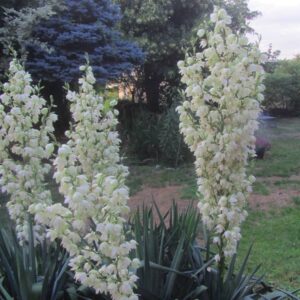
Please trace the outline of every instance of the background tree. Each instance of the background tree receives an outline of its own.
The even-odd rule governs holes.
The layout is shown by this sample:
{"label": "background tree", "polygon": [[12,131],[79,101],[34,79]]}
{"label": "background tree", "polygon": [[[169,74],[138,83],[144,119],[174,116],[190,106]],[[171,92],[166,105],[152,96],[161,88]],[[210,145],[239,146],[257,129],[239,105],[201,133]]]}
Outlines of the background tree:
{"label": "background tree", "polygon": [[[26,45],[29,41],[32,43],[37,41],[32,38],[32,32],[37,25],[43,20],[48,19],[58,11],[63,9],[62,0],[17,0],[13,0],[11,1],[5,0],[1,3],[0,10],[0,21],[1,25],[0,32],[0,43],[2,50],[7,50],[8,47],[14,47],[18,52],[24,56],[26,52]],[[4,54],[8,51],[4,52]]]}
{"label": "background tree", "polygon": [[34,38],[52,47],[50,52],[43,48],[31,43],[27,45],[28,56],[26,66],[36,80],[43,78],[44,94],[53,94],[59,115],[62,118],[59,125],[62,130],[68,127],[69,119],[67,105],[63,100],[63,83],[66,82],[75,85],[79,76],[78,64],[83,64],[85,61],[85,54],[88,53],[90,63],[93,68],[97,82],[103,84],[110,80],[114,80],[122,75],[132,70],[134,66],[142,61],[143,57],[142,51],[134,44],[123,39],[121,35],[116,28],[117,23],[120,19],[120,11],[118,6],[114,4],[109,0],[66,0],[64,3],[65,9],[48,19],[38,25],[33,32],[33,38]]}
{"label": "background tree", "polygon": [[281,52],[280,50],[274,50],[273,52],[273,47],[270,43],[266,54],[267,56],[267,60],[264,65],[264,70],[268,73],[273,73],[275,69],[279,63],[280,62],[279,57],[279,56]]}
{"label": "background tree", "polygon": [[163,81],[174,84],[179,82],[176,69],[177,62],[183,55],[184,49],[188,47],[191,36],[192,29],[211,8],[210,1],[186,0],[160,0],[156,1],[152,0],[148,1],[138,0],[119,0],[123,14],[122,25],[122,29],[126,35],[138,41],[139,44],[146,53],[146,60],[138,76],[140,87],[145,92],[149,108],[153,111],[159,111],[159,92],[160,86]]}
{"label": "background tree", "polygon": [[9,62],[11,59],[11,53],[10,49],[13,47],[24,61],[26,57],[26,44],[29,42],[33,44],[38,44],[41,46],[46,47],[47,45],[41,43],[32,37],[32,32],[37,25],[43,20],[48,19],[58,11],[64,9],[61,4],[63,0],[2,0],[0,6],[0,54],[1,58],[0,63],[0,77],[2,80],[8,68]]}
{"label": "background tree", "polygon": [[232,22],[230,26],[232,30],[236,32],[238,31],[242,33],[243,32],[250,32],[254,33],[254,31],[249,25],[249,21],[250,21],[260,15],[260,12],[256,11],[251,11],[249,7],[248,6],[248,0],[217,0],[216,3],[220,6],[225,8],[227,12],[231,17],[232,19],[231,23]]}
{"label": "background tree", "polygon": [[137,41],[146,54],[146,60],[138,75],[137,87],[143,91],[146,95],[147,102],[151,111],[158,112],[159,108],[162,89],[167,86],[176,86],[180,83],[177,67],[177,62],[184,57],[186,49],[192,46],[194,43],[195,30],[212,10],[214,4],[225,6],[233,17],[233,27],[238,30],[243,26],[245,31],[250,29],[247,26],[247,20],[251,19],[257,15],[257,12],[251,12],[247,5],[247,0],[219,0],[215,1],[205,0],[151,0],[147,1],[139,0],[116,0],[120,3],[123,15],[122,23],[122,29],[127,36]]}
{"label": "background tree", "polygon": [[266,107],[270,112],[274,114],[285,115],[296,115],[300,114],[300,56],[293,58],[295,59],[278,61],[273,71],[267,74],[265,81],[266,90],[265,91],[265,99],[264,103]]}

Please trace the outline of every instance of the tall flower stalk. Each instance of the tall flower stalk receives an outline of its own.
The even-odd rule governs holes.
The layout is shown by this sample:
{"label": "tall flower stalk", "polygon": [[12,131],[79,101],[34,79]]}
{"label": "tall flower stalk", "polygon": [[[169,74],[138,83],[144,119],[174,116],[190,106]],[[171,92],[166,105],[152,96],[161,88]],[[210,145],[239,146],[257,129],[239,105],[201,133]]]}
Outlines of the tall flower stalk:
{"label": "tall flower stalk", "polygon": [[214,234],[213,241],[219,250],[215,258],[222,278],[224,274],[226,257],[231,257],[236,251],[238,242],[241,237],[240,226],[247,215],[245,208],[247,198],[255,178],[247,175],[246,170],[247,163],[249,158],[255,156],[255,131],[258,127],[257,117],[260,112],[260,101],[264,99],[262,93],[264,89],[262,83],[264,71],[261,65],[264,59],[256,45],[250,44],[244,35],[234,34],[228,25],[232,22],[224,9],[215,8],[210,20],[215,28],[210,32],[200,29],[198,33],[203,51],[187,57],[185,61],[180,61],[178,65],[182,76],[182,82],[186,84],[185,94],[187,98],[178,109],[180,116],[180,128],[188,145],[195,156],[195,163],[198,180],[198,191],[202,196],[198,205],[205,225]]}
{"label": "tall flower stalk", "polygon": [[75,278],[83,284],[95,289],[97,293],[110,293],[113,299],[127,299],[134,300],[138,298],[133,291],[136,280],[135,271],[139,263],[137,259],[130,260],[129,255],[136,246],[135,240],[127,241],[124,226],[125,220],[124,216],[130,211],[127,205],[129,194],[125,181],[128,171],[120,162],[119,149],[120,141],[116,130],[117,120],[117,111],[113,108],[115,101],[105,100],[96,92],[93,86],[96,82],[91,67],[87,65],[79,68],[86,73],[79,81],[79,92],[68,91],[67,98],[70,102],[70,109],[74,120],[74,124],[71,130],[67,132],[68,142],[60,147],[55,161],[56,169],[54,176],[60,187],[60,191],[64,196],[66,205],[58,204],[50,206],[44,211],[37,209],[36,219],[40,222],[49,226],[48,234],[51,239],[61,238],[63,247],[71,254],[70,264],[75,274]]}
{"label": "tall flower stalk", "polygon": [[[43,209],[52,203],[51,194],[45,183],[45,176],[49,173],[51,166],[47,162],[53,153],[54,146],[50,138],[54,130],[53,124],[58,117],[52,113],[46,105],[46,100],[39,96],[39,87],[32,85],[31,75],[24,71],[24,68],[15,57],[10,64],[8,78],[8,82],[3,85],[3,92],[0,97],[0,183],[2,191],[10,196],[7,205],[8,211],[11,218],[16,224],[16,230],[20,242],[27,239],[28,231],[29,207],[37,205]],[[35,237],[42,238],[44,231],[39,225],[34,224]]]}

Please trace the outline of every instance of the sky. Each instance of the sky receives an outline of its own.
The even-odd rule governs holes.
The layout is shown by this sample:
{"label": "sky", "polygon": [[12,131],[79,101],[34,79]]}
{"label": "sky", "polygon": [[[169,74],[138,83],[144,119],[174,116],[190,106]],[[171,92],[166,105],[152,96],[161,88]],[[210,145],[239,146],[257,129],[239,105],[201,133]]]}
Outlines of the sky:
{"label": "sky", "polygon": [[[250,22],[250,26],[258,33],[262,36],[261,45],[261,50],[266,52],[269,44],[272,44],[272,49],[281,51],[280,59],[293,58],[296,54],[300,54],[300,0],[249,0],[248,4],[250,9],[259,11],[263,14]],[[249,38],[253,40],[254,36]]]}

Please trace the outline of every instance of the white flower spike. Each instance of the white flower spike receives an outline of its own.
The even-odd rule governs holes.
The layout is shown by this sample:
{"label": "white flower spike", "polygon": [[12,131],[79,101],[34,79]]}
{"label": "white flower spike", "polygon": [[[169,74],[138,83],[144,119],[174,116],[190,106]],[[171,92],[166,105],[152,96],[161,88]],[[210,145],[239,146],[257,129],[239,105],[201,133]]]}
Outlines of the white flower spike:
{"label": "white flower spike", "polygon": [[237,244],[241,237],[240,230],[240,225],[247,215],[245,208],[247,196],[251,189],[254,177],[246,175],[247,158],[255,156],[255,140],[254,133],[258,126],[257,118],[260,111],[260,102],[263,98],[262,92],[265,88],[262,84],[264,70],[261,65],[264,59],[256,45],[249,44],[245,36],[235,35],[227,25],[231,23],[230,18],[224,10],[215,8],[211,20],[215,26],[213,32],[197,31],[200,37],[205,36],[205,40],[202,44],[207,46],[203,52],[197,53],[178,63],[183,82],[186,86],[185,92],[187,99],[177,109],[180,115],[180,128],[188,145],[195,156],[195,163],[198,180],[198,190],[203,196],[199,203],[199,207],[203,221],[207,228],[215,233],[214,243],[218,245],[219,251],[216,260],[224,259],[236,253]]}
{"label": "white flower spike", "polygon": [[[52,203],[51,194],[45,185],[45,176],[49,173],[51,166],[47,162],[53,153],[54,147],[50,140],[50,137],[54,131],[53,123],[56,121],[57,117],[54,113],[50,113],[46,105],[46,100],[39,96],[39,91],[38,87],[32,85],[32,80],[30,74],[26,72],[23,67],[15,57],[10,64],[9,71],[9,81],[3,85],[3,93],[0,97],[0,184],[3,192],[9,194],[9,200],[7,206],[11,219],[16,223],[16,229],[18,237],[21,243],[28,238],[28,218],[29,208],[36,206],[43,210]],[[40,225],[34,224],[34,231],[36,239],[42,239],[44,230]]]}
{"label": "white flower spike", "polygon": [[86,73],[79,81],[80,86],[79,93],[69,91],[67,96],[74,121],[73,129],[66,134],[70,141],[60,147],[55,161],[56,171],[54,176],[60,187],[60,192],[65,196],[65,206],[58,204],[49,207],[43,212],[39,210],[36,216],[39,221],[49,226],[48,234],[51,239],[60,238],[63,246],[71,255],[70,265],[75,273],[75,278],[83,284],[93,288],[99,293],[110,293],[114,300],[124,299],[137,300],[138,296],[133,291],[137,278],[135,274],[138,263],[136,259],[131,260],[128,255],[137,246],[134,240],[127,241],[125,228],[125,215],[130,211],[127,202],[130,193],[124,182],[129,171],[120,163],[119,148],[120,141],[116,130],[117,120],[117,111],[112,107],[116,103],[109,100],[105,101],[94,89],[93,84],[96,82],[91,67],[87,65],[79,68]]}

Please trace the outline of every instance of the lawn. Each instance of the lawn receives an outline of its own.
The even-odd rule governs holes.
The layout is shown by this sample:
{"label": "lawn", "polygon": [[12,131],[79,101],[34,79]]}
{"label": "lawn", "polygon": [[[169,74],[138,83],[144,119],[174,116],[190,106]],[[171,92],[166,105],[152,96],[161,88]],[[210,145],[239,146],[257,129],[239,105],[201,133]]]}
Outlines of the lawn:
{"label": "lawn", "polygon": [[[284,207],[278,207],[271,202],[267,208],[262,210],[258,203],[255,208],[249,208],[249,216],[242,229],[243,238],[240,247],[240,256],[244,255],[252,243],[254,243],[253,251],[250,258],[249,271],[261,263],[260,274],[266,274],[265,279],[276,286],[280,286],[292,290],[300,287],[300,119],[276,119],[262,123],[258,135],[267,138],[271,143],[271,148],[263,160],[251,161],[249,171],[257,177],[257,181],[254,185],[254,193],[258,199],[265,197],[276,198],[277,203],[281,202],[280,195],[285,195],[285,201],[290,200]],[[181,186],[180,198],[184,201],[190,201],[187,199],[197,199],[196,190],[196,181],[192,164],[173,169],[160,166],[142,166],[134,165],[130,167],[130,174],[128,182],[132,196],[147,187],[162,188],[172,185],[177,185]]]}
{"label": "lawn", "polygon": [[252,242],[254,244],[248,267],[248,271],[252,270],[257,266],[261,264],[260,274],[265,274],[265,279],[270,283],[278,287],[283,287],[289,290],[300,288],[300,206],[292,208],[286,208],[279,211],[271,211],[267,212],[255,211],[251,211],[249,216],[243,227],[242,233],[243,237],[240,247],[240,252],[241,256],[246,253]]}

